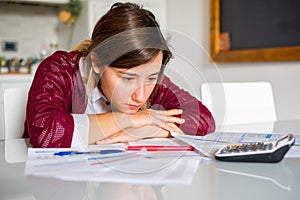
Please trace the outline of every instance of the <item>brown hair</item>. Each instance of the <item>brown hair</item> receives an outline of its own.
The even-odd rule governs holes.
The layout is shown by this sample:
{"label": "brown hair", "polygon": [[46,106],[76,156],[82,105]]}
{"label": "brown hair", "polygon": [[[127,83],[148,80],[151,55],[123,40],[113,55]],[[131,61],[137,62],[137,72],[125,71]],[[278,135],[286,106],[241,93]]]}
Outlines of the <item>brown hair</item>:
{"label": "brown hair", "polygon": [[[151,12],[133,3],[115,3],[105,15],[99,19],[95,26],[90,40],[86,40],[74,49],[81,51],[84,57],[86,57],[89,62],[90,54],[93,53],[97,56],[97,63],[98,67],[112,66],[118,68],[131,68],[148,62],[157,56],[161,50],[163,54],[163,58],[160,76],[158,83],[161,81],[164,69],[172,56],[172,54],[168,47],[167,42],[164,38],[162,33],[161,33],[159,25],[154,16]],[[98,82],[97,77],[93,82]]]}

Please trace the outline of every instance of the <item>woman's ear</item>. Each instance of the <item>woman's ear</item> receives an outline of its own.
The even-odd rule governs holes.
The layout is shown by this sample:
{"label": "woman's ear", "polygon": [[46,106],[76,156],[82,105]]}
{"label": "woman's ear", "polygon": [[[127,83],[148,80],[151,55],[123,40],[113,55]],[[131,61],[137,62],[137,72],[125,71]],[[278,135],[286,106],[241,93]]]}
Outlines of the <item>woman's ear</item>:
{"label": "woman's ear", "polygon": [[93,70],[95,73],[100,74],[100,69],[97,63],[100,63],[98,58],[96,54],[93,52],[92,52],[90,56],[91,56],[91,62]]}

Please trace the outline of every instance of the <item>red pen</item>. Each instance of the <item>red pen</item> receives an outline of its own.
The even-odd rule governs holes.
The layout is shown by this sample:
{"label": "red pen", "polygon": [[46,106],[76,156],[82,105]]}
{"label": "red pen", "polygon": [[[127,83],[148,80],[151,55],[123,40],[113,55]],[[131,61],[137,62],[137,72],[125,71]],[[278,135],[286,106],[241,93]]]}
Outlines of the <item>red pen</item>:
{"label": "red pen", "polygon": [[194,147],[192,146],[129,146],[128,145],[127,150],[132,151],[141,151],[139,150],[146,149],[148,151],[194,151]]}

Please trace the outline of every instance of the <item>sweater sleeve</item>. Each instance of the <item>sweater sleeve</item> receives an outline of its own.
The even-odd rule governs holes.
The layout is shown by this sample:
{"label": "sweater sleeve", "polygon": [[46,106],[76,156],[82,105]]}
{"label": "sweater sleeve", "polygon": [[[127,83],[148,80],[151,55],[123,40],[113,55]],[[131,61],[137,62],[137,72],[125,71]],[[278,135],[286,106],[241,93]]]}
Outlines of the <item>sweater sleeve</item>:
{"label": "sweater sleeve", "polygon": [[40,64],[36,73],[29,92],[26,112],[25,133],[27,132],[33,147],[50,148],[70,147],[72,141],[74,126],[73,118],[71,114],[72,110],[72,103],[74,82],[77,70],[78,73],[78,65],[73,59],[74,55],[64,52],[57,52],[47,58]]}
{"label": "sweater sleeve", "polygon": [[215,129],[215,122],[213,117],[210,111],[198,100],[194,97],[190,95],[187,91],[181,89],[173,83],[171,82],[169,78],[165,76],[161,84],[158,89],[158,91],[152,94],[150,98],[150,103],[152,108],[157,109],[163,109],[167,110],[174,109],[182,109],[183,111],[181,118],[185,119],[185,123],[181,125],[177,124],[177,125],[184,133],[194,135],[205,135],[214,131]]}

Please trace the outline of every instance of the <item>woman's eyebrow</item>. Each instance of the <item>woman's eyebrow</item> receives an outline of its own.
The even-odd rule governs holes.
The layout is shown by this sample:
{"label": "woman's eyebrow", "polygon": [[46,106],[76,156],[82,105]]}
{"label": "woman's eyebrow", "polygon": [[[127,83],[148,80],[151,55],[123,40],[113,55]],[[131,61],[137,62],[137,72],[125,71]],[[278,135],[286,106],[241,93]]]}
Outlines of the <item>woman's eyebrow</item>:
{"label": "woman's eyebrow", "polygon": [[124,75],[134,76],[138,76],[138,74],[134,73],[127,72],[119,71],[117,72]]}
{"label": "woman's eyebrow", "polygon": [[[134,73],[119,71],[117,72],[124,75],[133,76],[138,76],[138,74]],[[159,72],[155,72],[155,73],[148,75],[150,76],[148,77],[157,75],[161,72],[159,70]]]}
{"label": "woman's eyebrow", "polygon": [[159,74],[160,72],[161,71],[148,75],[150,76],[154,76]]}

